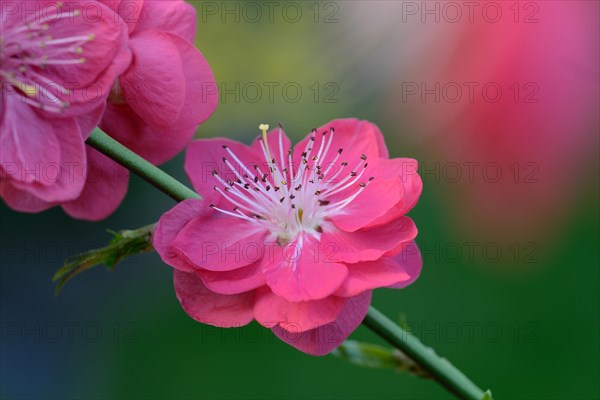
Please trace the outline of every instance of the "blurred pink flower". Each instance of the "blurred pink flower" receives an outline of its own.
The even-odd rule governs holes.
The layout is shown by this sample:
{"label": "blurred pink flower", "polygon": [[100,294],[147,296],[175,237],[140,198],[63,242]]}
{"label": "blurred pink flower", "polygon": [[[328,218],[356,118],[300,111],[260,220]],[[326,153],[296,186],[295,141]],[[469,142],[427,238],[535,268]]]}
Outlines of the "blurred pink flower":
{"label": "blurred pink flower", "polygon": [[412,220],[404,215],[417,203],[422,188],[416,161],[411,159],[390,159],[382,135],[377,127],[369,122],[348,119],[333,121],[313,132],[291,150],[291,144],[281,128],[267,133],[264,126],[263,136],[248,146],[226,139],[195,140],[188,148],[185,169],[196,190],[206,196],[206,200],[186,200],[162,216],[154,233],[153,243],[164,261],[175,268],[174,277],[175,290],[184,310],[197,321],[221,327],[232,327],[244,325],[255,319],[289,344],[309,354],[323,355],[337,347],[360,323],[366,314],[373,289],[380,287],[405,287],[418,277],[421,267],[420,253],[413,241],[418,231]]}
{"label": "blurred pink flower", "polygon": [[[404,62],[409,53],[413,68],[396,75],[402,77],[394,89],[390,111],[408,125],[412,132],[419,132],[427,138],[427,151],[433,150],[437,164],[429,163],[424,178],[445,180],[444,169],[448,165],[450,180],[459,175],[460,189],[446,191],[456,208],[447,216],[455,218],[456,226],[468,227],[482,240],[528,241],[535,234],[562,231],[556,223],[577,208],[569,206],[578,196],[597,159],[600,99],[600,35],[598,21],[600,3],[595,1],[518,2],[484,2],[470,21],[466,13],[455,23],[421,24],[421,16],[431,22],[431,15],[414,15],[418,22],[413,28],[435,32],[428,43],[422,44],[419,53],[395,52]],[[491,21],[482,11],[487,5],[502,12]]]}
{"label": "blurred pink flower", "polygon": [[126,47],[127,27],[113,16],[109,9],[97,2],[86,3],[89,12],[93,8],[94,19],[83,16],[80,2],[39,1],[3,2],[0,24],[0,81],[3,87],[0,102],[0,197],[12,208],[19,211],[36,212],[78,197],[82,191],[87,173],[84,142],[101,118],[107,97],[116,77],[125,70],[132,56]]}

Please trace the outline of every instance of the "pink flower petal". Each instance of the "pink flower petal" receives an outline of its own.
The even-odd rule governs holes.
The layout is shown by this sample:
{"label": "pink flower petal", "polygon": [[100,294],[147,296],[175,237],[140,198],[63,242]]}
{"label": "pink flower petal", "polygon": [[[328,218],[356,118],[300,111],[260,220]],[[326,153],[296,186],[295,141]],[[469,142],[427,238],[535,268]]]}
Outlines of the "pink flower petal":
{"label": "pink flower petal", "polygon": [[403,288],[413,283],[420,275],[423,263],[421,254],[415,242],[409,242],[401,252],[391,258],[401,265],[404,270],[410,277],[410,279],[404,281],[400,281],[386,287],[397,289]]}
{"label": "pink flower petal", "polygon": [[215,110],[218,104],[219,96],[215,93],[217,92],[215,79],[209,64],[200,51],[193,44],[178,36],[170,33],[166,33],[179,51],[179,55],[182,61],[182,66],[185,79],[185,99],[178,119],[174,122],[174,127],[180,129],[194,127],[208,119]]}
{"label": "pink flower petal", "polygon": [[[85,62],[77,64],[47,68],[45,72],[46,77],[59,84],[72,90],[68,100],[70,104],[61,115],[75,117],[91,111],[105,103],[116,78],[128,67],[131,61],[131,53],[126,45],[128,39],[127,26],[107,7],[94,1],[82,10],[80,17],[58,20],[63,22],[55,22],[52,28],[52,34],[55,38],[85,35],[91,35],[94,39],[81,46],[83,50],[81,55]],[[79,8],[76,3],[70,6],[74,9]],[[85,17],[92,14],[94,17]]]}
{"label": "pink flower petal", "polygon": [[154,230],[152,237],[153,245],[163,261],[177,269],[188,272],[193,272],[196,268],[185,259],[182,259],[179,252],[174,249],[171,245],[176,238],[178,233],[187,223],[200,214],[207,212],[204,201],[196,199],[188,199],[179,203],[169,211],[162,215]]}
{"label": "pink flower petal", "polygon": [[[249,169],[252,172],[256,172],[252,166],[259,162],[264,158],[256,150],[237,142],[228,139],[218,138],[213,139],[206,139],[193,141],[186,150],[185,171],[197,192],[204,196],[208,193],[214,193],[214,185],[219,185],[219,181],[213,176],[212,172],[216,171],[223,180],[231,179],[235,180],[237,176],[236,172],[240,174],[244,174],[244,167]],[[236,156],[241,162],[243,166],[240,166],[230,155],[223,146],[227,146]],[[223,156],[235,167],[232,170],[223,160]]]}
{"label": "pink flower petal", "polygon": [[328,261],[325,253],[320,243],[310,236],[301,234],[297,240],[283,247],[276,244],[268,246],[264,260],[263,271],[267,284],[275,294],[291,302],[305,301],[322,299],[335,292],[346,278],[348,274],[347,268],[344,264]]}
{"label": "pink flower petal", "polygon": [[137,24],[140,18],[140,14],[142,10],[144,4],[144,0],[98,0],[122,18],[122,19],[127,25],[129,29],[129,33],[131,33]]}
{"label": "pink flower petal", "polygon": [[[368,161],[368,166],[365,172],[364,182],[371,176],[375,179],[370,181],[361,194],[332,218],[340,229],[351,232],[367,226],[379,225],[396,219],[407,213],[416,203],[421,193],[422,187],[422,181],[417,172],[418,165],[415,159],[401,158],[391,159],[380,158]],[[357,189],[357,185],[354,185],[336,195],[336,199],[349,198]]]}
{"label": "pink flower petal", "polygon": [[187,2],[180,0],[159,1],[151,0],[146,0],[141,8],[141,12],[138,19],[135,27],[134,34],[147,30],[154,29],[178,35],[189,42],[193,43],[195,38],[197,18],[195,8]]}
{"label": "pink flower petal", "polygon": [[92,221],[98,221],[107,217],[115,211],[121,203],[127,193],[129,178],[128,170],[113,161],[96,150],[87,147],[88,166],[86,183],[81,194],[76,200],[67,202],[62,205],[63,210],[72,217]]}
{"label": "pink flower petal", "polygon": [[[37,197],[43,202],[52,203],[73,200],[81,194],[85,181],[86,152],[79,126],[74,119],[44,119],[28,106],[15,100],[10,100],[11,112],[6,112],[0,128],[0,159],[4,173],[15,188],[26,191]],[[16,208],[19,206],[13,203]]]}
{"label": "pink flower petal", "polygon": [[388,160],[397,163],[401,163],[401,168],[402,172],[400,178],[403,188],[402,200],[380,217],[372,221],[369,225],[372,226],[383,224],[395,219],[409,212],[416,204],[421,194],[423,186],[421,178],[417,172],[418,165],[417,160],[401,158],[399,159]]}
{"label": "pink flower petal", "polygon": [[247,266],[228,271],[211,271],[204,269],[196,269],[196,273],[210,290],[217,293],[229,295],[247,292],[262,286],[265,284],[265,279],[262,273],[261,262],[258,261]]}
{"label": "pink flower petal", "polygon": [[151,128],[138,116],[134,112],[129,105],[117,105],[109,103],[102,121],[100,127],[111,136],[130,149],[154,164],[160,164],[165,162],[173,157],[183,149],[190,141],[194,134],[195,128],[181,130],[173,129],[166,130]]}
{"label": "pink flower petal", "polygon": [[0,168],[0,196],[10,208],[16,211],[32,213],[37,213],[48,209],[54,206],[56,204],[45,202],[28,192],[24,190],[16,188],[12,185],[10,183],[2,170]]}
{"label": "pink flower petal", "polygon": [[404,243],[413,240],[417,234],[417,229],[413,221],[408,217],[401,217],[384,225],[361,229],[351,233],[336,229],[332,226],[324,227],[324,231],[321,236],[321,246],[326,247],[331,247],[331,253],[330,258],[332,262],[357,263],[363,261],[373,261],[379,259],[385,254],[396,249]]}
{"label": "pink flower petal", "polygon": [[300,302],[290,302],[272,292],[266,288],[257,292],[256,301],[254,307],[254,316],[259,323],[264,326],[270,328],[277,326],[292,332],[304,332],[324,325],[335,321],[338,317],[347,299],[332,296],[319,300]]}
{"label": "pink flower petal", "polygon": [[351,203],[346,206],[338,213],[330,217],[336,226],[344,231],[351,232],[358,230],[370,224],[376,220],[384,216],[398,204],[402,200],[403,190],[400,178],[389,179],[379,178],[370,182],[363,192],[358,195]]}
{"label": "pink flower petal", "polygon": [[178,49],[166,33],[153,30],[136,33],[129,41],[129,46],[133,53],[133,61],[130,67],[123,73],[119,79],[125,101],[141,119],[155,129],[167,129],[174,125],[182,109],[185,96],[186,84]]}
{"label": "pink flower petal", "polygon": [[[12,96],[7,96],[6,103],[7,112],[4,113],[0,126],[0,159],[5,170],[14,166],[19,172],[13,175],[12,179],[27,183],[36,182],[43,185],[51,185],[54,179],[41,172],[52,165],[60,166],[61,157],[60,145],[57,137],[59,129],[69,132],[75,132],[75,136],[79,133],[76,122],[68,119],[62,120],[47,120],[41,116],[31,107]],[[81,139],[74,136],[74,140]],[[33,171],[27,174],[26,171]]]}
{"label": "pink flower petal", "polygon": [[420,273],[422,262],[419,250],[414,242],[409,242],[401,252],[393,256],[385,256],[375,261],[370,261],[347,265],[349,272],[348,278],[336,293],[337,296],[348,297],[355,296],[363,292],[380,287],[390,287],[399,288],[407,286],[416,280]]}
{"label": "pink flower petal", "polygon": [[201,279],[193,273],[188,273],[174,269],[174,284],[177,297],[182,307],[190,317],[199,322],[223,328],[236,327],[244,326],[253,320],[254,292],[247,292],[243,294],[233,295],[227,295],[217,294],[206,288]]}
{"label": "pink flower petal", "polygon": [[335,321],[321,327],[307,331],[291,332],[279,326],[272,327],[272,330],[277,337],[301,351],[308,354],[316,356],[321,356],[329,353],[341,344],[360,324],[364,318],[368,310],[371,299],[371,292],[364,292],[364,293],[350,299],[345,304],[339,316]]}
{"label": "pink flower petal", "polygon": [[183,227],[171,245],[177,249],[198,267],[214,271],[228,271],[249,265],[261,259],[264,252],[263,248],[266,231],[264,227],[232,217],[224,215],[211,208],[210,212],[204,213],[193,219]]}
{"label": "pink flower petal", "polygon": [[[329,166],[333,161],[340,148],[344,150],[336,164],[347,161],[351,169],[360,162],[363,154],[367,157],[367,161],[376,159],[380,157],[387,156],[387,151],[381,137],[381,133],[375,125],[367,121],[363,121],[355,119],[340,119],[334,120],[317,129],[315,140],[311,145],[313,149],[311,156],[316,155],[323,141],[325,141],[324,147],[329,139],[331,127],[335,130],[331,144],[326,156],[322,158],[320,163],[325,167]],[[293,152],[295,165],[300,165],[301,161],[301,155],[305,150],[312,134],[309,134],[306,138],[295,146]]]}

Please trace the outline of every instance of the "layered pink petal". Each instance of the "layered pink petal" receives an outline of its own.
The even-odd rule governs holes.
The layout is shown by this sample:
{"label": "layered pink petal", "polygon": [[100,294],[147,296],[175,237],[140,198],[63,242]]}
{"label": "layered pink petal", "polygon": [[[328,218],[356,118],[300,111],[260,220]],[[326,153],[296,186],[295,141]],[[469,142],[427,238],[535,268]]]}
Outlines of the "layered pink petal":
{"label": "layered pink petal", "polygon": [[161,216],[152,234],[152,242],[154,247],[164,262],[178,269],[188,272],[193,272],[195,269],[187,259],[182,259],[179,252],[171,246],[172,242],[176,239],[178,233],[189,221],[201,214],[207,212],[205,202],[197,199],[188,199],[179,203],[173,208]]}
{"label": "layered pink petal", "polygon": [[265,237],[267,233],[265,227],[222,214],[211,208],[210,212],[204,213],[193,219],[183,227],[171,245],[183,254],[196,266],[213,271],[229,271],[249,265],[263,258]]}
{"label": "layered pink petal", "polygon": [[219,98],[217,94],[217,88],[214,76],[209,64],[200,51],[192,44],[179,36],[169,33],[167,33],[173,44],[177,47],[182,64],[183,73],[185,78],[185,98],[182,109],[177,120],[174,123],[174,128],[182,129],[196,126],[206,120],[215,110],[218,104]]}
{"label": "layered pink petal", "polygon": [[254,308],[254,317],[261,325],[271,328],[277,326],[292,332],[304,332],[327,324],[336,320],[341,312],[347,299],[332,296],[324,299],[311,301],[297,302],[290,302],[266,289],[266,288],[257,292],[257,296]]}
{"label": "layered pink petal", "polygon": [[273,327],[272,330],[277,337],[301,351],[314,356],[321,356],[329,353],[341,344],[360,324],[364,318],[368,310],[371,299],[371,292],[366,292],[348,300],[344,305],[340,314],[335,321],[312,330],[295,332],[284,329],[280,326]]}
{"label": "layered pink petal", "polygon": [[[198,140],[191,143],[186,150],[185,169],[186,173],[195,189],[202,195],[214,192],[214,185],[220,185],[219,181],[212,175],[215,170],[224,181],[237,179],[238,174],[242,175],[247,170],[253,173],[256,172],[253,167],[257,163],[263,158],[256,150],[237,142],[228,139],[218,138],[214,139],[208,139]],[[228,147],[240,161],[239,164],[224,147]],[[224,162],[223,156],[229,163]]]}
{"label": "layered pink petal", "polygon": [[149,30],[138,33],[130,39],[129,46],[133,53],[133,60],[131,66],[120,76],[119,81],[125,101],[141,119],[152,127],[160,129],[167,129],[174,125],[182,109],[185,96],[186,84],[178,49],[173,43],[167,34],[159,31]]}
{"label": "layered pink petal", "polygon": [[[361,181],[367,182],[368,177],[373,177],[361,194],[332,218],[337,226],[342,229],[351,232],[366,226],[373,226],[391,221],[407,213],[416,203],[421,193],[422,187],[422,181],[417,172],[418,165],[415,159],[401,158],[390,159],[382,158],[369,160],[368,165]],[[334,196],[333,200],[348,198],[359,188],[356,184]]]}
{"label": "layered pink petal", "polygon": [[153,29],[171,33],[180,36],[189,42],[194,43],[197,21],[195,8],[188,3],[182,0],[157,1],[153,0],[146,0],[141,8],[141,12],[134,30],[134,35],[142,31]]}
{"label": "layered pink petal", "polygon": [[234,294],[238,294],[253,290],[265,284],[265,279],[262,273],[262,266],[260,260],[247,266],[228,271],[212,271],[204,269],[196,269],[196,273],[210,290],[217,293],[229,295]]}
{"label": "layered pink petal", "polygon": [[330,261],[327,257],[327,253],[320,243],[308,235],[300,234],[298,239],[284,246],[276,245],[268,246],[268,251],[264,258],[263,271],[267,284],[275,294],[289,301],[294,302],[323,299],[335,292],[346,278],[348,274],[347,268],[344,264]]}
{"label": "layered pink petal", "polygon": [[201,279],[193,273],[188,273],[174,269],[174,284],[177,297],[186,313],[195,320],[199,322],[223,328],[236,327],[244,326],[253,320],[254,291],[236,295],[227,295],[217,294],[206,288]]}
{"label": "layered pink petal", "polygon": [[391,258],[401,265],[404,270],[410,277],[408,280],[400,281],[386,287],[397,289],[403,288],[413,283],[420,275],[423,263],[421,254],[415,242],[414,241],[407,244],[403,250]]}
{"label": "layered pink petal", "polygon": [[385,256],[375,261],[364,262],[347,265],[349,272],[348,277],[335,294],[344,297],[350,297],[355,296],[361,293],[381,287],[390,287],[399,288],[407,286],[416,280],[420,273],[422,264],[421,256],[415,242],[411,242],[403,247],[405,248],[401,252],[393,256]]}
{"label": "layered pink petal", "polygon": [[107,217],[115,211],[121,203],[127,193],[129,178],[128,170],[113,161],[96,150],[87,146],[87,157],[88,161],[87,170],[87,178],[81,195],[75,200],[63,204],[62,207],[66,213],[75,218],[93,221],[98,221]]}
{"label": "layered pink petal", "polygon": [[388,210],[385,214],[374,220],[369,224],[369,227],[386,223],[408,213],[416,204],[421,194],[423,186],[422,180],[417,171],[418,169],[418,164],[416,160],[412,159],[401,158],[390,160],[389,161],[401,164],[400,168],[402,172],[400,178],[403,189],[402,199],[395,206]]}
{"label": "layered pink petal", "polygon": [[123,104],[118,105],[109,103],[101,123],[100,127],[114,138],[127,147],[141,156],[154,164],[160,164],[165,162],[173,157],[183,149],[191,140],[195,132],[195,127],[184,129],[174,129],[164,130],[152,128],[136,115],[129,105]]}
{"label": "layered pink petal", "polygon": [[86,153],[79,126],[74,119],[59,119],[45,120],[29,107],[15,99],[10,99],[7,104],[12,112],[6,112],[0,128],[0,163],[5,176],[15,188],[26,191],[37,197],[44,202],[52,203],[72,200],[79,196],[83,188],[85,180]]}
{"label": "layered pink petal", "polygon": [[[69,119],[48,121],[38,115],[34,109],[13,96],[7,96],[6,103],[7,112],[3,116],[0,126],[0,158],[3,169],[7,171],[14,168],[17,173],[12,175],[12,179],[26,183],[38,183],[42,185],[51,185],[56,179],[40,172],[51,165],[60,165],[61,157],[60,145],[57,136],[59,130],[78,133],[78,128],[75,121]],[[72,140],[78,140],[75,136]]]}
{"label": "layered pink petal", "polygon": [[330,217],[337,227],[348,232],[352,232],[362,228],[370,224],[389,213],[396,205],[402,201],[403,193],[403,189],[400,178],[387,179],[383,178],[376,178],[368,184],[364,191],[357,196],[353,201],[335,214]]}
{"label": "layered pink petal", "polygon": [[0,169],[0,196],[10,208],[16,211],[32,213],[37,213],[48,209],[54,206],[56,204],[45,202],[28,192],[14,187],[8,180],[8,179]]}
{"label": "layered pink petal", "polygon": [[122,20],[126,23],[129,29],[130,35],[140,19],[140,15],[144,4],[144,0],[98,0],[106,6],[110,8],[113,12],[120,16]]}
{"label": "layered pink petal", "polygon": [[337,229],[333,226],[325,228],[321,236],[321,246],[332,246],[332,252],[331,259],[336,262],[355,263],[363,261],[373,261],[379,259],[388,252],[395,250],[404,243],[413,240],[417,234],[417,229],[412,219],[405,217],[401,217],[384,225],[361,229],[354,232],[347,232]]}

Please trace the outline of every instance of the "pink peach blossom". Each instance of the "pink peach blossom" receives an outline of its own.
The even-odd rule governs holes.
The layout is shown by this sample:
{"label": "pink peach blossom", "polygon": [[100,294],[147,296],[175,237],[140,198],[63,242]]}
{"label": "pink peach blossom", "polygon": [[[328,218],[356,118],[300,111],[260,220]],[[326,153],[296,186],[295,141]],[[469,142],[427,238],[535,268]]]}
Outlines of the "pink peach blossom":
{"label": "pink peach blossom", "polygon": [[[129,26],[129,46],[134,56],[129,67],[118,79],[108,100],[107,108],[100,126],[107,133],[132,150],[153,163],[160,164],[172,158],[190,142],[199,124],[208,118],[216,108],[217,96],[207,97],[205,103],[203,93],[207,87],[214,87],[215,80],[209,65],[201,53],[193,45],[196,28],[196,15],[194,7],[181,0],[155,1],[133,0],[101,0],[118,13]],[[98,153],[94,156],[97,161],[98,179],[88,181],[80,198],[63,206],[66,212],[77,218],[96,220],[106,217],[116,209],[127,192],[128,172]]]}
{"label": "pink peach blossom", "polygon": [[124,71],[132,57],[126,46],[127,36],[126,25],[115,17],[109,9],[95,1],[85,3],[88,13],[82,13],[83,3],[68,1],[61,2],[34,0],[3,3],[3,13],[0,22],[0,81],[2,85],[0,105],[0,196],[12,209],[28,212],[38,212],[57,204],[75,199],[82,193],[87,172],[87,158],[84,143],[92,130],[99,122],[105,109],[106,99],[117,76]]}
{"label": "pink peach blossom", "polygon": [[422,188],[416,161],[411,159],[390,159],[382,135],[377,127],[369,122],[347,119],[333,121],[314,131],[292,149],[290,142],[281,128],[268,132],[248,146],[226,139],[195,140],[188,148],[185,167],[195,189],[206,197],[205,201],[190,199],[182,202],[161,217],[153,236],[154,246],[164,261],[173,267],[176,294],[184,310],[197,321],[221,327],[242,326],[255,319],[289,344],[309,354],[323,355],[337,347],[362,321],[370,303],[372,290],[379,287],[403,288],[418,277],[421,267],[420,253],[413,241],[417,233],[416,225],[405,214],[416,204]]}

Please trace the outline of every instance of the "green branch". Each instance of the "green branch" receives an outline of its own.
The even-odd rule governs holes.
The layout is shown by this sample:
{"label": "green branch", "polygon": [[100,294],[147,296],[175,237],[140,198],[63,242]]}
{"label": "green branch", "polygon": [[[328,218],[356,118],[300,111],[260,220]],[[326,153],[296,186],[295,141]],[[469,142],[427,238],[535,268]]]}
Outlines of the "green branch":
{"label": "green branch", "polygon": [[[492,399],[489,391],[485,393],[459,370],[446,360],[438,356],[432,349],[427,347],[416,338],[401,328],[376,309],[370,307],[363,324],[408,356],[426,371],[436,380],[459,398],[473,400]],[[87,142],[91,146],[132,171],[174,199],[180,201],[190,198],[200,198],[199,195],[164,172],[126,148],[97,128],[92,133]]]}
{"label": "green branch", "polygon": [[87,140],[87,144],[122,165],[177,201],[181,201],[190,198],[201,198],[198,194],[169,175],[160,169],[156,167],[138,155],[125,147],[98,128],[96,128]]}

